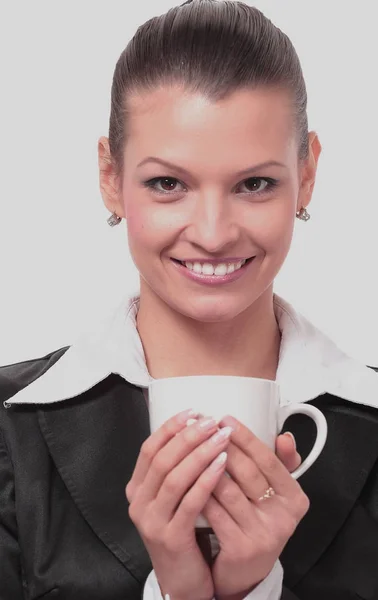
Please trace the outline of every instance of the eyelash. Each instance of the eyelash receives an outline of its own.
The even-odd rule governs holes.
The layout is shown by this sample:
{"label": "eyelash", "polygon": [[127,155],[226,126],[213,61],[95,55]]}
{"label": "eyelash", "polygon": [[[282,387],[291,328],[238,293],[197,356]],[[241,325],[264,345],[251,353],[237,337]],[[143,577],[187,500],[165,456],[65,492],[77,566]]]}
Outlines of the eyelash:
{"label": "eyelash", "polygon": [[[262,191],[258,191],[244,192],[243,193],[248,195],[257,196],[269,194],[279,183],[277,179],[266,177],[258,177],[250,177],[242,181],[241,183],[244,183],[250,180],[266,181],[267,185]],[[159,190],[155,187],[156,183],[162,180],[169,180],[175,182],[182,183],[174,177],[162,176],[160,177],[156,177],[149,180],[143,182],[143,185],[147,188],[151,189],[155,193],[161,196],[166,196],[173,195],[179,193],[176,191],[163,191]]]}

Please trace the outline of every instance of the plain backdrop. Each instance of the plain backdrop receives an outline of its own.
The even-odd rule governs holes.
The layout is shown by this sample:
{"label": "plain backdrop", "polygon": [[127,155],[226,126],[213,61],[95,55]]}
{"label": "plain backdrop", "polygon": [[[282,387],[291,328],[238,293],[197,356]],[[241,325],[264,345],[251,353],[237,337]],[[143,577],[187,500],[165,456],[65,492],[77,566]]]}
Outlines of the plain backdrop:
{"label": "plain backdrop", "polygon": [[[111,82],[116,61],[139,24],[177,4],[161,0],[131,2],[124,0],[88,1],[15,0],[0,3],[0,49],[1,83],[0,108],[1,152],[0,239],[1,280],[0,301],[0,365],[39,357],[73,342],[79,334],[115,307],[126,293],[138,289],[138,275],[128,252],[125,222],[111,229],[105,221],[109,215],[100,196],[96,146],[99,136],[108,134]],[[376,3],[370,0],[355,3],[342,1],[262,0],[253,3],[290,37],[300,57],[307,84],[309,127],[317,131],[323,148],[308,222],[296,221],[292,248],[275,284],[275,291],[337,342],[340,347],[366,364],[378,366],[378,281],[377,272],[378,240],[377,229],[378,203],[376,181],[378,166],[378,121]]]}

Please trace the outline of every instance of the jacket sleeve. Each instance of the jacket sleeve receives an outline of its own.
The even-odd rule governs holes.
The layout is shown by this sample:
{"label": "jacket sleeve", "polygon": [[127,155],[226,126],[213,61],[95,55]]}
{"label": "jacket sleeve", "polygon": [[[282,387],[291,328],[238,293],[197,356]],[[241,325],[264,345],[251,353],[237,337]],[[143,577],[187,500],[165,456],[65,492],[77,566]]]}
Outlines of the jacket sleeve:
{"label": "jacket sleeve", "polygon": [[7,451],[1,430],[0,428],[0,600],[24,600],[24,596],[22,582],[22,576],[20,558],[20,551],[17,538],[17,528],[15,511],[14,483],[12,466]]}

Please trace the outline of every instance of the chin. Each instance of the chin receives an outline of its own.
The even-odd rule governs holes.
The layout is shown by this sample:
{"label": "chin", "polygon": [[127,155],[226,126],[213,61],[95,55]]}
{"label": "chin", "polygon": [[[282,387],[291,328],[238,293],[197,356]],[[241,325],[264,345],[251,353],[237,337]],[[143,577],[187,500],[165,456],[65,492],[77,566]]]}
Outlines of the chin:
{"label": "chin", "polygon": [[198,297],[196,299],[194,295],[191,299],[186,298],[182,298],[176,297],[175,302],[168,302],[175,311],[180,313],[185,316],[199,322],[208,323],[217,323],[226,322],[236,317],[248,308],[253,301],[247,302],[245,297],[242,299],[236,296],[232,297]]}

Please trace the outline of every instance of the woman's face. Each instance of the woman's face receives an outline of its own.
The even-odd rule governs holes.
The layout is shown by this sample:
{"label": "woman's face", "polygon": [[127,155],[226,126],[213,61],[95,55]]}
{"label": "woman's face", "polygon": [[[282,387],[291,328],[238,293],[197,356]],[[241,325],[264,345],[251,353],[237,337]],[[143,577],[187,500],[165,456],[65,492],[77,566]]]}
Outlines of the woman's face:
{"label": "woman's face", "polygon": [[[320,145],[315,134],[310,134],[310,158],[302,166],[298,161],[298,148],[291,113],[292,109],[288,96],[283,92],[262,89],[237,92],[224,101],[212,103],[199,94],[184,93],[182,89],[165,87],[150,94],[134,96],[130,105],[129,137],[125,148],[122,193],[117,205],[112,204],[110,208],[126,218],[130,251],[134,262],[142,278],[141,289],[150,295],[157,296],[174,310],[199,321],[213,322],[231,319],[247,309],[271,286],[288,253],[292,237],[296,211],[310,202]],[[185,266],[178,267],[174,260],[204,263],[210,259],[221,259],[221,263],[254,257],[241,271],[239,277],[226,283],[205,284],[187,276]]]}

